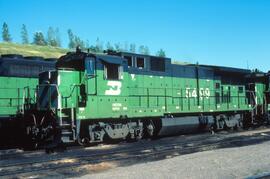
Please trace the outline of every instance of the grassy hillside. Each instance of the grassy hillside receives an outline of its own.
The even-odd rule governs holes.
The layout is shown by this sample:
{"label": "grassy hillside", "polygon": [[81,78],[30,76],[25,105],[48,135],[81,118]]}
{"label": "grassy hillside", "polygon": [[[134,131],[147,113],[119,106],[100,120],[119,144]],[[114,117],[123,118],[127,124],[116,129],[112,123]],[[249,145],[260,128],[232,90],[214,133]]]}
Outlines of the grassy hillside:
{"label": "grassy hillside", "polygon": [[[3,54],[19,54],[25,56],[40,56],[46,58],[58,58],[63,55],[67,53],[70,50],[66,49],[53,47],[45,46],[30,45],[26,45],[11,43],[0,43],[0,55]],[[186,65],[191,63],[185,62],[181,62],[176,60],[172,60],[172,63],[175,64]]]}
{"label": "grassy hillside", "polygon": [[20,54],[24,56],[40,56],[46,58],[57,58],[65,54],[69,51],[66,49],[59,48],[46,46],[28,45],[24,45],[12,43],[0,43],[0,54]]}

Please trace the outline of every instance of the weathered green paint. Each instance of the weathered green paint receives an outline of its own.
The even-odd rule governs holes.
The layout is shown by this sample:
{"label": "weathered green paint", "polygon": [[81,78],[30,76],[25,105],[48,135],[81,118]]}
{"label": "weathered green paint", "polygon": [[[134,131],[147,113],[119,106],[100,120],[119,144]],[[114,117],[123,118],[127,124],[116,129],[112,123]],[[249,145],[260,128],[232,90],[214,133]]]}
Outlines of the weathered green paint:
{"label": "weathered green paint", "polygon": [[[87,78],[84,72],[59,70],[60,79],[59,90],[62,97],[61,108],[77,108],[76,113],[76,118],[80,120],[90,119],[111,118],[118,118],[122,116],[127,116],[128,118],[151,117],[155,117],[162,116],[169,113],[183,113],[216,112],[246,110],[250,110],[252,106],[247,103],[245,86],[229,85],[223,85],[219,79],[199,79],[199,90],[197,90],[197,79],[156,76],[142,75],[136,75],[123,72],[121,80],[113,81],[104,79],[104,70],[96,70],[96,76],[91,78]],[[80,84],[85,84],[87,95],[86,106],[82,106],[78,103],[82,97],[80,91]],[[222,100],[222,88],[224,95],[230,92],[230,100]],[[217,103],[215,94],[220,92],[220,103]],[[220,88],[216,89],[216,83],[220,83]],[[111,92],[117,95],[107,95]],[[240,86],[243,90],[239,91]]]}
{"label": "weathered green paint", "polygon": [[[26,78],[6,77],[0,77],[1,86],[0,87],[0,116],[5,116],[16,115],[22,108],[24,103],[24,99],[27,97],[31,97],[33,102],[35,101],[34,97],[36,85],[38,84],[38,79],[32,78]],[[28,95],[28,91],[29,89],[29,93]]]}
{"label": "weathered green paint", "polygon": [[260,83],[255,83],[255,88],[256,100],[257,104],[262,105],[264,101],[264,93],[266,90],[266,84]]}

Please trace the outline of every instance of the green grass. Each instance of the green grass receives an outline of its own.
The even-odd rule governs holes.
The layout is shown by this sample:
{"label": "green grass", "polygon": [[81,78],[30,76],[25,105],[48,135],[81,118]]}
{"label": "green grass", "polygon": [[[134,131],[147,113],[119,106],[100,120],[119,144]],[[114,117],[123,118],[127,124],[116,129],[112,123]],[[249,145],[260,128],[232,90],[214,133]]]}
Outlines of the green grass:
{"label": "green grass", "polygon": [[46,46],[30,45],[26,45],[11,43],[0,43],[0,54],[19,54],[25,56],[40,56],[46,58],[58,58],[63,55],[67,53],[69,50],[61,48]]}

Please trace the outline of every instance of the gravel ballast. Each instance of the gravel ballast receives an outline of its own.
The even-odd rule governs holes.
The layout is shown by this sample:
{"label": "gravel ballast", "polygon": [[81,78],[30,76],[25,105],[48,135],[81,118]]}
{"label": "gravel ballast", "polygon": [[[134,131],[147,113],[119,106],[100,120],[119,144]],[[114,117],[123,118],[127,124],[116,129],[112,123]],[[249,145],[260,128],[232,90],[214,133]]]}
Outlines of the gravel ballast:
{"label": "gravel ballast", "polygon": [[118,167],[99,173],[95,173],[82,176],[82,178],[109,178],[107,179],[116,178],[165,178],[213,178],[244,178],[264,174],[270,172],[270,142],[265,142],[260,144],[235,148],[228,148],[202,152],[173,157],[158,161],[148,162],[133,165],[126,167]]}

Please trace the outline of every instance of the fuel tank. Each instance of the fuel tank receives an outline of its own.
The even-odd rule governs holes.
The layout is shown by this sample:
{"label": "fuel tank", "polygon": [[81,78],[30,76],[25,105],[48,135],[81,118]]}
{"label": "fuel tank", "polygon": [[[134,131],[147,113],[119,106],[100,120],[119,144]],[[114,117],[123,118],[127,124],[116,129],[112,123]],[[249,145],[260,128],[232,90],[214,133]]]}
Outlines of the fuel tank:
{"label": "fuel tank", "polygon": [[161,118],[161,128],[158,134],[158,136],[165,136],[179,134],[184,133],[182,134],[195,132],[199,131],[208,130],[214,123],[214,118],[211,116],[190,116],[188,117],[167,117]]}

